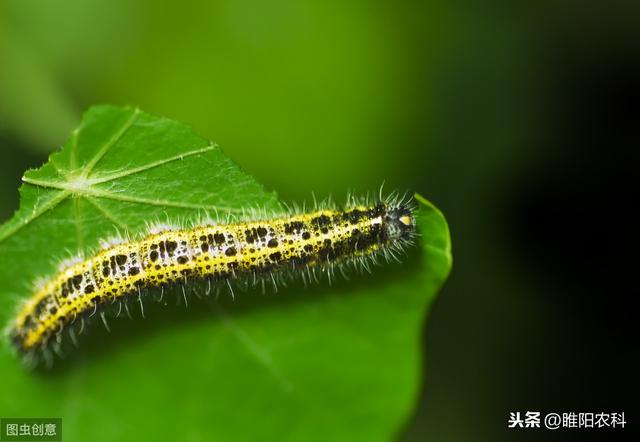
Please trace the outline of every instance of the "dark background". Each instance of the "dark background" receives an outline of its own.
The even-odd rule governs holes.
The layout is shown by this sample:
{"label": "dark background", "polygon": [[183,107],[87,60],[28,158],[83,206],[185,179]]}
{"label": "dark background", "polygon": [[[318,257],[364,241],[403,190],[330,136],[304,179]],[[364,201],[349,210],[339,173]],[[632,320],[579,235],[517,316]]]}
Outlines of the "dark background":
{"label": "dark background", "polygon": [[[541,42],[540,65],[530,67],[543,84],[523,84],[515,91],[507,91],[497,78],[495,101],[485,111],[495,122],[511,120],[514,107],[531,105],[531,131],[497,154],[464,132],[442,141],[448,151],[438,158],[443,175],[426,179],[436,187],[465,159],[470,163],[466,183],[448,186],[448,195],[439,202],[452,223],[455,262],[453,275],[436,303],[426,334],[428,374],[422,403],[408,431],[406,440],[421,440],[424,435],[439,435],[456,440],[512,440],[514,433],[498,424],[510,411],[626,410],[633,421],[632,402],[637,404],[637,312],[633,299],[638,295],[633,258],[638,242],[638,124],[640,116],[640,41],[630,33],[631,17],[609,5],[602,10],[562,17],[546,17],[534,21]],[[630,438],[630,432],[521,432],[522,440],[583,439],[609,440]],[[478,107],[464,111],[454,103],[449,125],[463,127],[478,116]],[[506,161],[498,166],[486,156],[499,156]],[[519,94],[527,95],[533,101],[524,105]],[[465,95],[463,100],[482,106]],[[445,137],[456,132],[451,126]],[[472,88],[464,93],[478,94]]]}
{"label": "dark background", "polygon": [[[309,199],[309,193],[343,195],[347,189],[376,190],[384,178],[388,188],[411,188],[424,194],[443,210],[450,224],[454,247],[454,270],[429,316],[425,331],[425,384],[418,404],[400,439],[405,440],[542,440],[571,438],[607,440],[628,437],[636,425],[631,403],[638,399],[636,311],[632,299],[638,295],[635,267],[638,242],[637,194],[640,105],[640,10],[637,2],[463,2],[273,2],[179,2],[72,1],[64,5],[15,0],[0,4],[0,146],[4,155],[0,169],[0,216],[6,220],[18,206],[17,189],[24,169],[38,166],[61,144],[87,107],[97,103],[129,104],[193,124],[198,132],[219,142],[232,158],[287,200]],[[626,412],[627,430],[507,430],[508,412],[529,410],[547,412]]]}

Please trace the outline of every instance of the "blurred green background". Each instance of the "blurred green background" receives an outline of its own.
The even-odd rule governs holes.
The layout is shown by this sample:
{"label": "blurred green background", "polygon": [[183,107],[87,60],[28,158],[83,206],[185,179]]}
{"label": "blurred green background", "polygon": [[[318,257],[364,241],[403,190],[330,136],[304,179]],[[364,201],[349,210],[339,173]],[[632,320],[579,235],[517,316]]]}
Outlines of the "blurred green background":
{"label": "blurred green background", "polygon": [[505,429],[509,411],[625,411],[634,380],[631,352],[631,270],[623,256],[637,238],[637,220],[621,209],[630,203],[637,157],[639,16],[637,2],[527,1],[523,2],[417,1],[230,1],[2,0],[0,4],[0,146],[4,155],[0,167],[0,219],[7,220],[18,206],[17,190],[24,169],[42,164],[65,140],[85,109],[95,103],[127,104],[192,124],[197,132],[219,143],[229,156],[286,200],[309,200],[311,195],[343,197],[347,190],[377,190],[384,179],[387,189],[411,189],[423,193],[445,212],[452,230],[455,262],[453,274],[434,307],[425,334],[425,380],[421,399],[401,438],[405,440],[501,440],[519,437],[548,439],[550,433],[516,433]]}

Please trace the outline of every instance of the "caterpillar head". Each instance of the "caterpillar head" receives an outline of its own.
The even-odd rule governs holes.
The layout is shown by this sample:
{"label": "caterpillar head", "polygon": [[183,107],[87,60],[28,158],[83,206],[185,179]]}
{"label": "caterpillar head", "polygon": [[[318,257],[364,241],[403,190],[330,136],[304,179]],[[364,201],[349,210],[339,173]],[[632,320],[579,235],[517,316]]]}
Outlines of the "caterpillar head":
{"label": "caterpillar head", "polygon": [[400,203],[393,206],[388,206],[384,216],[384,224],[386,228],[386,232],[389,239],[402,239],[409,240],[413,237],[415,230],[415,219],[413,207],[407,203]]}

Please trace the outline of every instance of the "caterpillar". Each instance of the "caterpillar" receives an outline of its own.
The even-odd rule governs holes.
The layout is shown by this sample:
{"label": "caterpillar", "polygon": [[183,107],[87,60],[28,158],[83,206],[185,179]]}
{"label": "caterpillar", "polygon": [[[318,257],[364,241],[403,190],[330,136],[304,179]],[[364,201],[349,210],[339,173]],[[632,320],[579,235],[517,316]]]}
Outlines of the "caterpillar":
{"label": "caterpillar", "polygon": [[163,293],[165,289],[180,285],[186,302],[185,287],[192,283],[204,285],[208,295],[212,289],[227,286],[233,296],[233,284],[243,281],[254,286],[271,282],[277,290],[277,281],[299,276],[305,281],[317,279],[316,273],[324,274],[331,280],[336,269],[344,275],[347,267],[360,266],[368,269],[369,262],[377,262],[379,257],[396,258],[397,253],[413,242],[416,235],[415,208],[412,202],[395,196],[369,203],[354,199],[340,210],[332,207],[319,207],[310,212],[291,210],[289,214],[267,218],[230,220],[226,223],[204,222],[188,227],[172,227],[167,225],[151,228],[137,239],[122,239],[108,242],[93,255],[61,265],[59,272],[44,281],[23,304],[6,330],[12,345],[30,361],[37,361],[40,355],[51,357],[49,347],[58,353],[65,329],[76,342],[73,324],[80,322],[83,330],[85,319],[98,313],[108,329],[104,311],[115,304],[120,309],[129,300],[136,299],[141,303],[153,291]]}

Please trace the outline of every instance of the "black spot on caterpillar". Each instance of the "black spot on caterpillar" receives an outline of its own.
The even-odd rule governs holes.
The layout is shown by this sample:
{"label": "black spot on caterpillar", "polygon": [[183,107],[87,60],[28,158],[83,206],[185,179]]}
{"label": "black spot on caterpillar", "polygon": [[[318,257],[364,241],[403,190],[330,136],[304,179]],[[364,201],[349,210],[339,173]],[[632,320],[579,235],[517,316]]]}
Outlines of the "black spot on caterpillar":
{"label": "black spot on caterpillar", "polygon": [[51,350],[59,352],[63,334],[67,331],[72,340],[76,339],[73,325],[79,322],[83,330],[85,318],[99,313],[105,323],[104,310],[115,304],[121,308],[123,303],[135,298],[140,302],[153,290],[163,290],[176,286],[184,287],[193,283],[206,284],[208,295],[213,288],[226,286],[234,297],[232,283],[243,280],[263,287],[269,281],[277,290],[277,282],[287,277],[299,277],[305,282],[317,279],[316,272],[326,275],[330,282],[336,270],[343,273],[352,264],[366,268],[380,256],[390,259],[413,242],[416,235],[413,204],[397,197],[370,204],[355,202],[342,210],[324,208],[305,213],[294,213],[266,219],[239,220],[225,224],[203,223],[190,227],[153,229],[138,239],[122,240],[104,247],[91,256],[62,267],[59,273],[51,276],[23,305],[7,330],[10,341],[25,357],[28,364],[38,363],[42,355],[46,361],[51,360]]}

